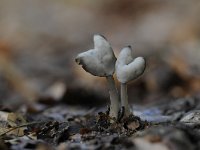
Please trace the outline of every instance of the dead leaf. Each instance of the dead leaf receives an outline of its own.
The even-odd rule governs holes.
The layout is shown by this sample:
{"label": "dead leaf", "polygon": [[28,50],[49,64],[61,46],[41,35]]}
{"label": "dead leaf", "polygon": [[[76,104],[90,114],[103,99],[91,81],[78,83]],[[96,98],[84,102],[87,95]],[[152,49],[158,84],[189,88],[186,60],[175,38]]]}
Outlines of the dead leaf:
{"label": "dead leaf", "polygon": [[[21,127],[17,128],[17,127],[22,125],[26,123],[26,121],[21,114],[16,113],[12,113],[0,111],[0,118],[2,122],[1,121],[0,128],[0,135],[5,134],[3,133],[9,132],[6,134],[10,134],[18,136],[23,136],[24,134],[24,130],[28,128],[24,127]],[[14,129],[15,128],[17,129]]]}

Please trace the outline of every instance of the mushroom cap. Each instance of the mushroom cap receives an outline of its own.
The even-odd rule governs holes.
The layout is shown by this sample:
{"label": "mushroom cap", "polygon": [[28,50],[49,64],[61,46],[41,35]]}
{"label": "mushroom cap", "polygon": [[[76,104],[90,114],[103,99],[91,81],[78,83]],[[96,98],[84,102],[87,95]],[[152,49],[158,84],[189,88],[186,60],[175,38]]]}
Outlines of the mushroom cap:
{"label": "mushroom cap", "polygon": [[90,73],[95,76],[105,77],[108,76],[113,75],[113,74],[115,70],[115,66],[116,58],[110,44],[106,39],[106,38],[100,35],[94,35],[94,39],[93,37],[94,43],[94,49],[89,50],[85,52],[78,54],[78,55],[75,60],[80,65],[82,65],[82,68],[86,71]]}
{"label": "mushroom cap", "polygon": [[117,79],[122,83],[126,83],[137,78],[141,75],[142,75],[144,71],[146,66],[145,59],[142,57],[138,57],[134,59],[132,56],[132,51],[131,46],[126,46],[128,47],[124,47],[121,51],[116,62],[115,68],[116,70]]}

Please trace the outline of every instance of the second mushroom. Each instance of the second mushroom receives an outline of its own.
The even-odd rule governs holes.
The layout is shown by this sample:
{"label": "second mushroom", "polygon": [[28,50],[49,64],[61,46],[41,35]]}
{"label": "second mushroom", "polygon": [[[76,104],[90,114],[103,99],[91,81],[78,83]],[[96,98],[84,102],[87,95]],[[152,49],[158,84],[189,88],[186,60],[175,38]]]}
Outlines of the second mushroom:
{"label": "second mushroom", "polygon": [[126,46],[128,47],[123,48],[120,53],[116,62],[115,68],[116,66],[116,71],[117,79],[120,81],[121,85],[121,106],[124,110],[124,116],[122,117],[128,117],[131,113],[128,102],[127,85],[127,83],[139,77],[144,71],[146,66],[145,59],[142,57],[138,57],[134,59],[132,56],[132,51],[131,46]]}

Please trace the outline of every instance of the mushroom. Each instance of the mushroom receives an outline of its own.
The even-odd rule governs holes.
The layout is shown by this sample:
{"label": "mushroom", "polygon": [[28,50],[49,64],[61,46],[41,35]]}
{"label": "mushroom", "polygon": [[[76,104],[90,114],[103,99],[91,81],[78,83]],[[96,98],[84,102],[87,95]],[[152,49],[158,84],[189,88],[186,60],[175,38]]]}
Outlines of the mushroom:
{"label": "mushroom", "polygon": [[116,70],[117,79],[121,82],[121,107],[125,109],[124,112],[124,117],[128,117],[131,113],[128,102],[127,87],[127,83],[139,77],[144,71],[146,66],[145,61],[146,60],[142,57],[138,57],[134,59],[132,56],[132,51],[131,46],[126,46],[128,47],[124,47],[121,51],[116,62],[115,68]]}
{"label": "mushroom", "polygon": [[79,65],[82,65],[82,68],[87,72],[95,76],[104,77],[106,77],[108,83],[108,87],[109,91],[111,104],[110,105],[110,111],[109,115],[116,118],[118,117],[119,107],[120,109],[119,102],[119,96],[116,88],[115,83],[113,76],[115,70],[115,66],[116,58],[110,44],[109,43],[106,39],[106,38],[101,35],[94,35],[94,49],[89,50],[85,52],[78,54],[78,55],[75,60]]}

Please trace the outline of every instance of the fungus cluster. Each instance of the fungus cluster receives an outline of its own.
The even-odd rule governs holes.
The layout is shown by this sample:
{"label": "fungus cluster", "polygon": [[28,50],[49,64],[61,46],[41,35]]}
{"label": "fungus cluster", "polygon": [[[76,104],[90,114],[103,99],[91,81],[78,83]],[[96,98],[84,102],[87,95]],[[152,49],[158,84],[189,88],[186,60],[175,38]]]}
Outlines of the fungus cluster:
{"label": "fungus cluster", "polygon": [[[110,117],[116,118],[116,120],[119,116],[120,108],[124,109],[124,116],[122,117],[128,117],[131,113],[128,102],[127,87],[127,83],[137,78],[144,72],[145,68],[145,61],[143,57],[138,57],[134,59],[132,56],[132,50],[130,46],[124,47],[121,51],[117,60],[110,44],[106,39],[106,38],[101,35],[94,35],[94,49],[89,50],[85,52],[78,54],[78,55],[75,60],[79,65],[82,65],[82,68],[87,72],[95,76],[104,77],[106,78],[108,85],[109,92],[110,98],[110,111],[109,113]],[[121,84],[121,88],[120,97],[115,85],[115,81],[114,80],[113,75],[116,70],[116,74],[117,78]],[[121,103],[120,101],[121,98]]]}

